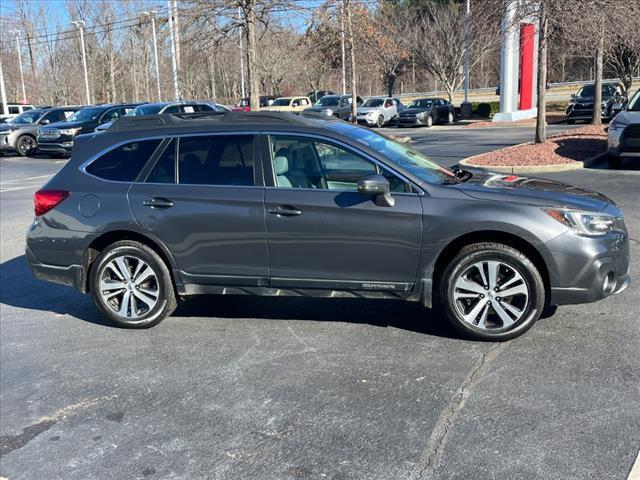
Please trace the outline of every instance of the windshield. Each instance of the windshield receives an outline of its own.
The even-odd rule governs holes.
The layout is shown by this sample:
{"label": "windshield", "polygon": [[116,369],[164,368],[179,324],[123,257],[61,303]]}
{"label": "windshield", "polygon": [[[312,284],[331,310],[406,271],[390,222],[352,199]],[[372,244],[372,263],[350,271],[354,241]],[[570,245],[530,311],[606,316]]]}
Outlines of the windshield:
{"label": "windshield", "polygon": [[36,122],[44,112],[43,110],[29,110],[15,117],[7,123],[16,124],[31,124]]}
{"label": "windshield", "polygon": [[159,113],[161,109],[166,105],[164,104],[152,104],[148,105],[141,105],[128,112],[125,116],[139,116],[150,115]]}
{"label": "windshield", "polygon": [[315,105],[320,106],[337,106],[339,103],[339,97],[327,96],[325,96],[318,100]]}
{"label": "windshield", "polygon": [[379,98],[373,98],[366,100],[362,106],[365,107],[379,107],[383,105],[384,100]]}
{"label": "windshield", "polygon": [[420,100],[415,100],[408,105],[408,108],[431,108],[433,102],[432,100],[422,99],[418,99]]}
{"label": "windshield", "polygon": [[68,122],[76,122],[89,121],[97,119],[100,114],[104,112],[104,108],[84,108],[79,110],[65,120]]}
{"label": "windshield", "polygon": [[629,103],[627,110],[630,111],[640,111],[640,90],[638,90],[634,95]]}
{"label": "windshield", "polygon": [[272,104],[272,106],[289,106],[290,102],[291,104],[291,99],[281,98],[280,99],[276,99]]}
{"label": "windshield", "polygon": [[[579,97],[594,97],[595,93],[595,85],[588,85],[583,87],[579,91],[577,95]],[[615,88],[611,85],[602,85],[602,96],[611,96],[615,93]]]}
{"label": "windshield", "polygon": [[332,122],[326,126],[331,129],[355,139],[364,144],[371,149],[379,153],[392,162],[426,182],[439,184],[451,182],[455,180],[455,175],[448,170],[436,164],[420,153],[385,137],[370,130],[345,123]]}

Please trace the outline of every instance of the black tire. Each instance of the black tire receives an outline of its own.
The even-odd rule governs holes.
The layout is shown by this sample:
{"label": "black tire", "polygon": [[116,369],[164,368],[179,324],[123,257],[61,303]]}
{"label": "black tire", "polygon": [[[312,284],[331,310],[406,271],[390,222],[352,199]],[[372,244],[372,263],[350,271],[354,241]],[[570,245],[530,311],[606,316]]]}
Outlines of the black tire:
{"label": "black tire", "polygon": [[623,163],[623,158],[619,156],[610,154],[612,155],[608,155],[608,158],[607,158],[609,166],[614,169],[619,169],[622,167]]}
{"label": "black tire", "polygon": [[379,115],[377,121],[376,120],[376,125],[378,128],[382,128],[384,125],[384,117],[381,115]]}
{"label": "black tire", "polygon": [[454,114],[450,111],[449,111],[447,116],[447,120],[446,123],[450,125],[454,123]]}
{"label": "black tire", "polygon": [[[443,272],[436,297],[438,307],[443,310],[451,324],[466,337],[476,340],[497,341],[505,341],[520,336],[530,328],[541,317],[545,304],[545,288],[543,280],[538,270],[530,259],[520,251],[504,244],[490,242],[473,244],[463,247],[449,263]],[[508,327],[480,328],[469,323],[462,318],[462,314],[454,299],[455,281],[470,267],[475,263],[488,260],[499,261],[513,267],[516,272],[520,274],[528,290],[529,295],[521,317]],[[497,312],[491,309],[493,317],[497,317]],[[484,299],[477,302],[484,304]]]}
{"label": "black tire", "polygon": [[17,139],[16,144],[16,150],[19,155],[24,157],[29,155],[31,153],[36,150],[37,144],[35,138],[29,135],[22,135]]}
{"label": "black tire", "polygon": [[575,124],[575,120],[573,119],[567,119],[567,124],[571,125]]}
{"label": "black tire", "polygon": [[[159,255],[150,247],[135,241],[124,240],[113,243],[102,251],[90,268],[90,290],[96,305],[103,315],[116,325],[125,328],[148,328],[156,325],[173,312],[177,305],[176,296],[171,276],[168,267]],[[109,274],[105,271],[111,261],[124,255],[144,261],[151,269],[155,275],[153,287],[159,292],[156,304],[146,312],[134,319],[119,315],[115,310],[113,304],[109,304],[102,296],[100,282],[104,275]],[[130,282],[132,286],[128,287],[131,292],[134,282]],[[134,309],[127,306],[127,312]]]}

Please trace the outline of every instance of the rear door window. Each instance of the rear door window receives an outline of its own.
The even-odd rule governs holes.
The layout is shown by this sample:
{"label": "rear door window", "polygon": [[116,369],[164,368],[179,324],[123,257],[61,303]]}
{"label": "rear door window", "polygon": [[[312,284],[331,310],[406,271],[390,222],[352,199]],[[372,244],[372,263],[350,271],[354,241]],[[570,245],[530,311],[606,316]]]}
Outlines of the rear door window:
{"label": "rear door window", "polygon": [[255,186],[254,178],[253,143],[254,139],[253,135],[212,135],[206,136],[183,137],[179,139],[178,156],[178,179],[180,184],[209,185],[223,186],[227,185],[246,186]]}
{"label": "rear door window", "polygon": [[88,165],[85,169],[86,172],[97,177],[106,180],[130,182],[135,180],[144,166],[157,148],[161,141],[160,139],[131,142],[116,148],[106,153]]}
{"label": "rear door window", "polygon": [[146,182],[149,183],[159,183],[172,184],[176,182],[176,166],[175,162],[176,156],[176,149],[177,143],[175,139],[172,139],[161,154],[152,170],[147,177]]}

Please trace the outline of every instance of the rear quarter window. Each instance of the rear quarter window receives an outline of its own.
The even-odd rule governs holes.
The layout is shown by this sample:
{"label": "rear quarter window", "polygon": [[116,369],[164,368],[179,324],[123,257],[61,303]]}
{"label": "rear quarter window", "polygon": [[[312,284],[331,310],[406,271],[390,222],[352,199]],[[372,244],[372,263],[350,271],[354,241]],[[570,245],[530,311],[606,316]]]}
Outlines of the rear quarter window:
{"label": "rear quarter window", "polygon": [[157,148],[161,141],[160,139],[131,142],[116,148],[106,153],[89,164],[85,169],[86,172],[101,179],[115,181],[131,182],[135,180],[144,166]]}

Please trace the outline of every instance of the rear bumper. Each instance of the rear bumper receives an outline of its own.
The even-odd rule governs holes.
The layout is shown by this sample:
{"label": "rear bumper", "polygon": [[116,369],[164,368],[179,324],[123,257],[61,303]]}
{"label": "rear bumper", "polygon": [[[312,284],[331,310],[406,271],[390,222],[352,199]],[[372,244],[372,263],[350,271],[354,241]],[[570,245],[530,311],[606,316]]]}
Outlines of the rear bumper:
{"label": "rear bumper", "polygon": [[27,246],[25,250],[25,255],[30,268],[35,277],[39,279],[59,284],[75,287],[82,291],[85,289],[82,288],[84,275],[83,269],[81,265],[58,266],[42,263]]}

